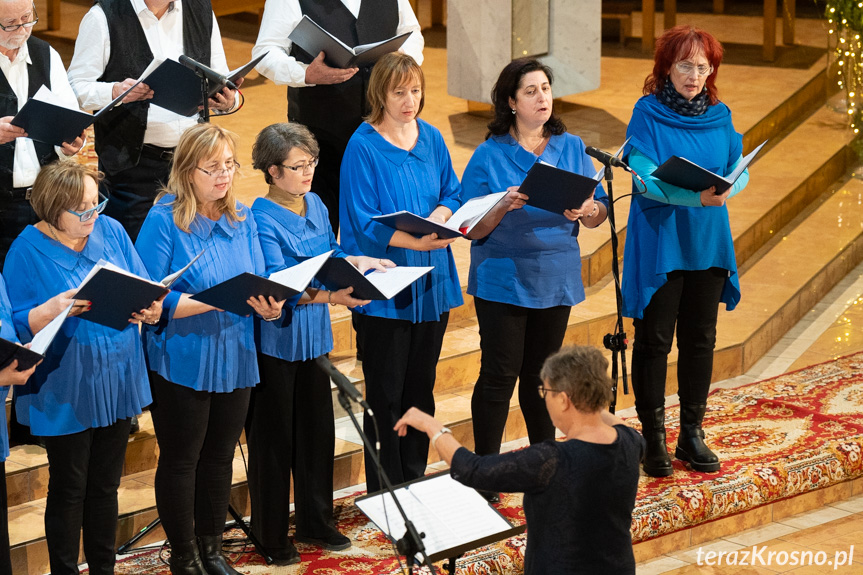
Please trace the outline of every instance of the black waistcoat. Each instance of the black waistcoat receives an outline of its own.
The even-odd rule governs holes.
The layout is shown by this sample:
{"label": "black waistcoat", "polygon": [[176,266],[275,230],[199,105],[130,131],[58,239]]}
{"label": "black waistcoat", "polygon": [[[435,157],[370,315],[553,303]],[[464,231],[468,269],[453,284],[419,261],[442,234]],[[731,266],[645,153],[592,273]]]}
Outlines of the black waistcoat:
{"label": "black waistcoat", "polygon": [[[98,82],[121,82],[127,78],[138,78],[154,58],[130,0],[96,0],[105,13],[108,24],[111,52],[105,69]],[[146,130],[149,104],[146,100],[124,104],[107,113],[95,123],[95,147],[102,167],[110,174],[136,166],[139,160]],[[206,65],[210,66],[212,23],[212,9],[210,0],[182,0],[183,52],[188,56]]]}
{"label": "black waistcoat", "polygon": [[[367,114],[366,91],[371,71],[371,66],[362,68],[348,81],[340,84],[288,89],[288,120],[300,122],[318,131],[325,131],[347,141]],[[399,21],[397,0],[362,0],[359,14],[356,18],[344,5],[341,0],[299,0],[302,12],[350,47],[385,40],[395,36]],[[290,53],[300,62],[309,63],[318,55],[310,55],[294,44]]]}
{"label": "black waistcoat", "polygon": [[[34,96],[38,90],[43,84],[50,90],[50,44],[31,36],[27,41],[28,50],[32,64],[27,64],[28,82],[28,99]],[[0,190],[13,190],[13,175],[15,140],[0,146]],[[18,110],[18,100],[7,79],[4,74],[0,73],[0,117],[17,115]],[[42,142],[33,141],[40,167],[59,159],[53,146]]]}

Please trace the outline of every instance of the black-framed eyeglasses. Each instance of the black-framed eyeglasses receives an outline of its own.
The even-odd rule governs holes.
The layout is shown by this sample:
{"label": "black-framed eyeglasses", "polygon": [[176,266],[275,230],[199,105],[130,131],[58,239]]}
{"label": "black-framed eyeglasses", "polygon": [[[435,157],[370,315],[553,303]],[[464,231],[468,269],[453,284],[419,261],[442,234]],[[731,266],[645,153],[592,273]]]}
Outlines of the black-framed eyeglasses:
{"label": "black-framed eyeglasses", "polygon": [[282,167],[290,170],[296,173],[300,172],[305,173],[313,171],[319,162],[319,157],[315,157],[307,162],[296,166],[291,166],[283,164],[278,164]]}
{"label": "black-framed eyeglasses", "polygon": [[79,218],[80,222],[86,222],[93,218],[95,214],[104,212],[108,199],[100,192],[98,195],[101,202],[96,206],[82,212],[78,212],[71,210],[66,210],[67,212],[76,216]]}
{"label": "black-framed eyeglasses", "polygon": [[240,167],[239,162],[234,161],[226,167],[221,169],[215,170],[207,170],[196,166],[196,168],[208,176],[216,178],[236,172]]}
{"label": "black-framed eyeglasses", "polygon": [[555,393],[556,393],[560,390],[556,390],[549,388],[547,388],[541,385],[537,388],[540,397],[544,400],[548,392]]}
{"label": "black-framed eyeglasses", "polygon": [[37,24],[39,20],[38,16],[36,12],[35,3],[32,6],[32,12],[30,16],[32,19],[28,21],[23,23],[5,26],[0,23],[0,29],[6,32],[12,32],[16,31],[21,28],[32,28]]}

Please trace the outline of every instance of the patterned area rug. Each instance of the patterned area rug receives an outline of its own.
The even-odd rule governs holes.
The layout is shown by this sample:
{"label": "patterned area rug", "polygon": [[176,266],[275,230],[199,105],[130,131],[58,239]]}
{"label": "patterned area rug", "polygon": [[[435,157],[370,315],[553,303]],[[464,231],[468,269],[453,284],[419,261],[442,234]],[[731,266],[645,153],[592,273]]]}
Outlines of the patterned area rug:
{"label": "patterned area rug", "polygon": [[[711,396],[705,423],[708,441],[724,463],[717,474],[688,473],[680,462],[674,461],[675,473],[669,478],[641,478],[632,525],[633,542],[640,542],[844,481],[863,476],[863,353],[731,390],[716,390]],[[290,567],[267,567],[258,555],[238,544],[230,555],[239,570],[251,574],[395,575],[402,572],[387,539],[352,505],[353,496],[336,501],[340,530],[353,540],[354,546],[346,551],[322,553],[314,546],[298,545],[304,562]],[[525,534],[466,554],[456,565],[460,575],[514,575],[522,572]],[[166,574],[170,573],[155,550],[118,562],[116,574]],[[515,524],[524,522],[520,495],[504,495],[498,509]],[[677,407],[667,409],[669,445],[675,445],[679,424]],[[226,539],[241,537],[237,530],[226,535]],[[638,428],[637,419],[627,422]]]}

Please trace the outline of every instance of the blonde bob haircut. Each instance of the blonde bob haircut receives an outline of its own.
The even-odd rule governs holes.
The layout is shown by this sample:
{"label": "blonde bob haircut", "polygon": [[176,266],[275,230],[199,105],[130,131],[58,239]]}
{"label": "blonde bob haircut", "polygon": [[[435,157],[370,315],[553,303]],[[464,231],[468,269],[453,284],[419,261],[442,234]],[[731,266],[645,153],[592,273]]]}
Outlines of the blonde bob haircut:
{"label": "blonde bob haircut", "polygon": [[60,160],[44,166],[40,171],[31,189],[30,200],[31,205],[39,219],[58,229],[63,229],[58,226],[60,217],[68,210],[77,210],[84,198],[85,188],[85,178],[89,177],[98,185],[103,178],[103,174],[89,167],[71,160]]}
{"label": "blonde bob haircut", "polygon": [[388,93],[398,87],[419,80],[422,94],[416,116],[418,117],[424,106],[425,88],[424,75],[421,68],[411,56],[400,52],[392,52],[382,57],[374,66],[371,74],[367,91],[367,99],[371,110],[365,120],[373,125],[378,125],[383,119]]}
{"label": "blonde bob haircut", "polygon": [[[238,135],[215,124],[203,123],[189,128],[183,133],[175,150],[172,166],[167,185],[163,188],[157,197],[156,202],[166,194],[173,194],[177,197],[172,204],[174,222],[177,227],[188,234],[199,210],[199,202],[196,195],[193,180],[194,173],[200,163],[215,157],[226,145],[235,157],[238,146]],[[216,202],[219,213],[226,216],[231,223],[246,219],[238,211],[232,183],[225,196]],[[238,176],[239,172],[235,172],[234,177]]]}

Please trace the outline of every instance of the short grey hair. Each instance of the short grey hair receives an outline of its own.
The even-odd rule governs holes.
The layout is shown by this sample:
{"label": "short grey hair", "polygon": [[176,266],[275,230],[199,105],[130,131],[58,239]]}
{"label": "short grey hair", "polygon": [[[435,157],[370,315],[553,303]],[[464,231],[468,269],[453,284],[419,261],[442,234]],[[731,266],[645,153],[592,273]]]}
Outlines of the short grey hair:
{"label": "short grey hair", "polygon": [[590,346],[567,346],[546,359],[540,374],[541,380],[553,390],[566,393],[576,409],[586,413],[593,413],[603,410],[610,404],[612,397],[611,391],[612,381],[607,372],[609,363],[600,350]]}
{"label": "short grey hair", "polygon": [[252,152],[253,167],[263,172],[267,183],[273,185],[273,179],[268,170],[270,166],[276,166],[279,170],[280,177],[283,170],[281,165],[287,156],[294,148],[298,148],[314,157],[319,155],[319,146],[314,136],[306,126],[296,123],[276,123],[266,127],[257,135]]}

